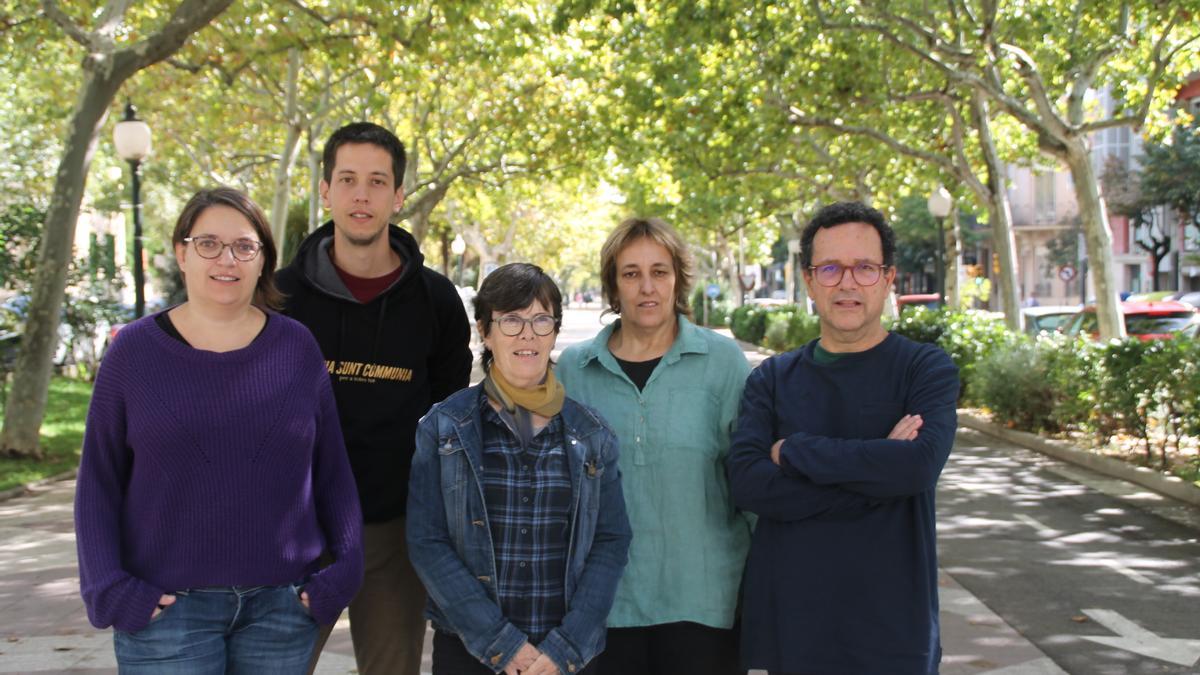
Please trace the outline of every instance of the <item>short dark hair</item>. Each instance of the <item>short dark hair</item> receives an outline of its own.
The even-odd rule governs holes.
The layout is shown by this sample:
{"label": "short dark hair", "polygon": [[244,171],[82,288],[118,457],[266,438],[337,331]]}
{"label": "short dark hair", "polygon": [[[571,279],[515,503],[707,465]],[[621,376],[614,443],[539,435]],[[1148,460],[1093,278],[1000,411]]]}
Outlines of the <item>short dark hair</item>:
{"label": "short dark hair", "polygon": [[177,221],[172,236],[173,245],[186,246],[185,238],[189,237],[196,222],[204,211],[213,206],[225,206],[233,209],[248,219],[263,246],[259,254],[263,259],[263,267],[255,289],[254,303],[269,309],[278,310],[283,306],[283,298],[274,281],[277,261],[277,251],[267,219],[261,208],[244,193],[234,188],[222,186],[197,191],[186,204]]}
{"label": "short dark hair", "polygon": [[858,201],[834,203],[821,208],[803,230],[801,237],[801,267],[806,270],[813,264],[813,241],[818,230],[825,229],[848,223],[863,223],[873,226],[881,238],[884,265],[893,266],[896,248],[895,234],[881,212]]}
{"label": "short dark hair", "polygon": [[[518,311],[530,306],[536,300],[548,309],[556,320],[555,333],[560,329],[562,318],[562,298],[560,290],[552,278],[539,267],[528,263],[509,263],[498,268],[485,278],[474,300],[474,315],[483,337],[489,336],[492,326],[492,313]],[[488,369],[493,359],[491,351],[485,345],[481,358],[484,371]]]}
{"label": "short dark hair", "polygon": [[344,126],[336,130],[327,141],[324,147],[322,161],[323,178],[327,184],[332,182],[336,159],[337,150],[344,144],[369,144],[377,146],[388,152],[392,158],[392,168],[394,175],[393,190],[402,186],[406,167],[406,153],[403,143],[390,131],[378,125],[368,122],[356,122]]}

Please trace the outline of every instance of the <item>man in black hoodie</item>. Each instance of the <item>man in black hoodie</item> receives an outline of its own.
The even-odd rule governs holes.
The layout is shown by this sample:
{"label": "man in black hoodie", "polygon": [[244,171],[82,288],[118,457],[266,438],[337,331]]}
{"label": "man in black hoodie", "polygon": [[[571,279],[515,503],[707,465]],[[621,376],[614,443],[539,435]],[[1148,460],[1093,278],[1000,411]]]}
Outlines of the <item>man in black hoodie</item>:
{"label": "man in black hoodie", "polygon": [[[277,275],[277,284],[286,296],[285,313],[305,324],[313,332],[325,356],[363,512],[366,566],[363,586],[350,606],[351,633],[360,674],[415,675],[419,673],[425,626],[423,615],[426,594],[409,561],[405,543],[405,504],[417,422],[435,402],[468,385],[471,368],[468,321],[455,287],[447,278],[425,267],[415,238],[389,221],[404,203],[405,148],[392,132],[371,123],[353,123],[333,132],[324,149],[320,197],[333,218],[305,239],[292,262]],[[332,627],[325,627],[314,655],[313,666]]]}

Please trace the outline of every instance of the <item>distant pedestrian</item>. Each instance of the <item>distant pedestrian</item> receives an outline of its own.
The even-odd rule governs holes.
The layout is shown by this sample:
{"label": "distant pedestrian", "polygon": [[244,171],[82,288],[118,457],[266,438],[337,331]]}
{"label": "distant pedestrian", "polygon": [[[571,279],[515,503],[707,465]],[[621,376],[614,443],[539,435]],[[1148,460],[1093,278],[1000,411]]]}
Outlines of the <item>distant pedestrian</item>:
{"label": "distant pedestrian", "polygon": [[609,619],[608,646],[598,661],[602,675],[731,675],[738,672],[737,595],[750,542],[751,520],[733,504],[723,463],[749,365],[735,342],[690,322],[691,263],[685,243],[668,224],[657,218],[632,218],[613,230],[601,251],[600,275],[607,308],[621,317],[589,341],[569,347],[562,353],[557,371],[569,395],[597,409],[612,426],[620,441],[624,492],[634,536],[628,566]]}
{"label": "distant pedestrian", "polygon": [[820,318],[820,337],[796,350],[769,358],[751,374],[746,386],[728,463],[735,503],[759,515],[747,567],[743,622],[743,665],[777,674],[808,673],[922,675],[937,673],[940,656],[934,492],[951,449],[956,427],[957,372],[949,357],[935,345],[916,343],[884,329],[880,318],[894,275],[895,236],[879,212],[860,203],[841,203],[822,208],[801,234],[803,276]]}
{"label": "distant pedestrian", "polygon": [[[404,203],[405,148],[393,133],[373,123],[352,123],[334,131],[324,147],[320,197],[332,218],[302,241],[294,259],[278,276],[285,299],[284,312],[311,329],[326,360],[364,517],[365,576],[362,590],[349,606],[350,631],[358,670],[362,675],[419,675],[426,626],[422,613],[426,594],[409,560],[405,542],[405,504],[417,422],[433,404],[468,384],[471,370],[470,333],[463,302],[451,281],[427,266],[414,236],[389,222]],[[334,626],[324,625],[312,666]]]}
{"label": "distant pedestrian", "polygon": [[[301,324],[271,311],[280,302],[274,283],[276,249],[262,211],[239,191],[222,188],[198,192],[185,206],[173,233],[174,252],[187,289],[187,302],[125,326],[112,344],[98,373],[88,415],[74,506],[82,593],[91,623],[100,628],[112,626],[120,673],[305,673],[320,624],[336,619],[360,587],[363,567],[360,511],[325,364],[314,338]],[[328,550],[332,563],[319,569],[323,548]]]}
{"label": "distant pedestrian", "polygon": [[410,557],[430,594],[429,613],[435,630],[432,675],[514,674],[539,675],[594,673],[589,664],[605,644],[605,621],[627,557],[630,535],[622,494],[616,438],[595,412],[566,397],[549,364],[562,318],[561,294],[552,279],[536,266],[515,262],[498,268],[485,279],[475,300],[475,318],[484,342],[482,361],[487,374],[483,383],[459,392],[433,408],[420,424],[408,495]]}

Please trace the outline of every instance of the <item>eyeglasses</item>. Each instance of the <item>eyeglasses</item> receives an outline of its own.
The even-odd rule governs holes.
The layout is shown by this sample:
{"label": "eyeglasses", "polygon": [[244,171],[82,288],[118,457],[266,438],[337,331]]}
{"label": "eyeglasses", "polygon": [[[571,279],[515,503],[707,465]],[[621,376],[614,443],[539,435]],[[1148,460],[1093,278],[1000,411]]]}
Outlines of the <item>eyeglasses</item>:
{"label": "eyeglasses", "polygon": [[230,249],[234,258],[242,262],[249,262],[255,259],[262,248],[263,243],[250,239],[242,238],[227,244],[212,236],[199,236],[197,237],[187,237],[182,240],[186,243],[192,243],[198,255],[206,259],[214,259],[219,257],[227,246]]}
{"label": "eyeglasses", "polygon": [[506,336],[513,337],[520,335],[523,331],[526,324],[530,325],[534,334],[538,336],[548,336],[558,328],[558,321],[555,317],[545,314],[540,314],[528,319],[512,314],[508,314],[491,320],[492,322],[498,324],[501,332]]}
{"label": "eyeglasses", "polygon": [[870,286],[878,283],[884,270],[890,267],[889,265],[861,262],[848,266],[837,263],[832,263],[816,266],[810,266],[806,268],[812,273],[818,284],[827,287],[833,287],[841,283],[846,270],[850,270],[852,277],[857,284],[864,286]]}

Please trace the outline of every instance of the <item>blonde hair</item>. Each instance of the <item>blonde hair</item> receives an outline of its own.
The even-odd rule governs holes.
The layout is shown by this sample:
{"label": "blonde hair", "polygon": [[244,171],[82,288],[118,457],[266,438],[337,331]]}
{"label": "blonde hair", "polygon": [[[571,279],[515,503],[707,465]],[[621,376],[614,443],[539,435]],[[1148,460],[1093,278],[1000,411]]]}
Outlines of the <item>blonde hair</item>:
{"label": "blonde hair", "polygon": [[682,239],[674,229],[662,219],[633,217],[625,220],[610,234],[601,250],[601,282],[603,296],[610,312],[620,314],[621,310],[617,285],[617,258],[621,251],[638,239],[647,238],[665,248],[671,256],[675,274],[675,288],[674,309],[676,313],[691,317],[691,309],[688,300],[693,277],[691,257]]}

